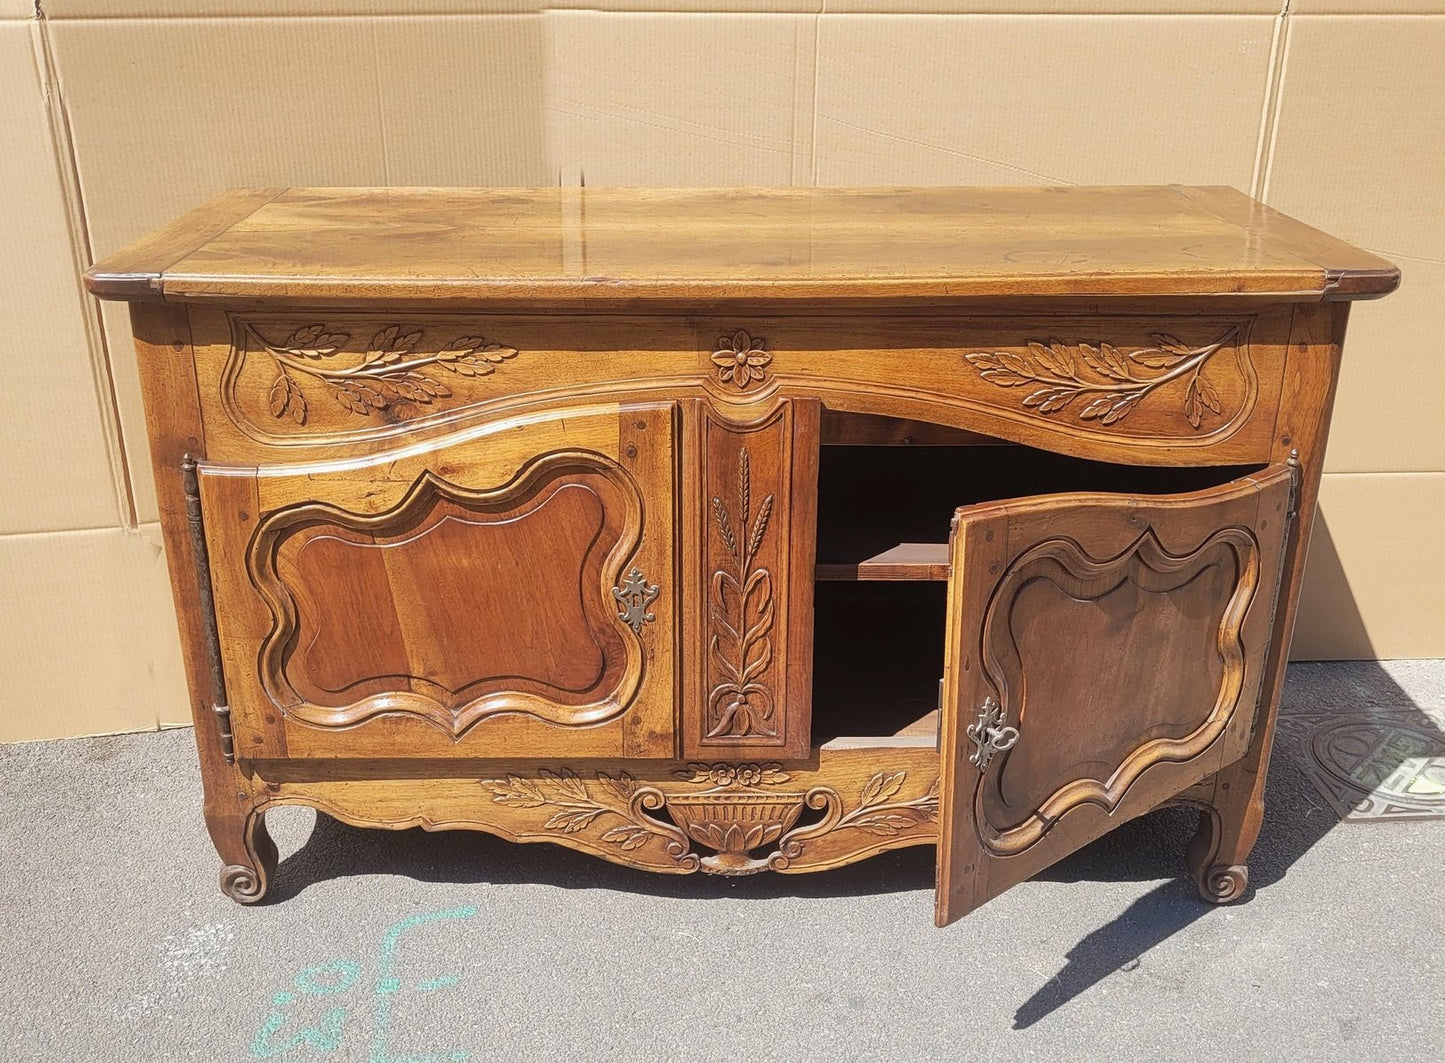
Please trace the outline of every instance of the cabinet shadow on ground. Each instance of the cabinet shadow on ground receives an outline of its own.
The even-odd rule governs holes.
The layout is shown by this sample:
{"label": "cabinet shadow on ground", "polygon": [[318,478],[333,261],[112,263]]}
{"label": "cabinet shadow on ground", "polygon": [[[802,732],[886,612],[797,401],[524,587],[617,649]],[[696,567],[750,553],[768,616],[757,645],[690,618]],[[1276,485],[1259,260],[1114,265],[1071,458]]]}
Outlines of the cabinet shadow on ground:
{"label": "cabinet shadow on ground", "polygon": [[[565,889],[608,890],[702,902],[722,897],[761,901],[783,897],[828,898],[918,892],[920,920],[931,918],[935,852],[931,846],[899,850],[832,872],[803,875],[765,874],[739,879],[703,875],[667,876],[638,871],[546,843],[518,845],[478,832],[381,831],[353,828],[319,813],[308,840],[280,863],[267,903],[295,896],[314,883],[353,875],[392,874],[435,883],[543,884]],[[1128,823],[1036,877],[1052,882],[1161,882],[1105,924],[1066,950],[1059,971],[1016,1009],[1014,1029],[1029,1027],[1163,941],[1216,910],[1199,899],[1184,875],[1183,856],[1199,815],[1188,808],[1159,810]],[[1240,903],[1250,903],[1256,892],[1285,884],[1290,867],[1331,830],[1389,830],[1383,823],[1343,825],[1300,767],[1303,752],[1281,727],[1271,766],[1263,830],[1250,861],[1250,887]],[[1375,707],[1410,712],[1412,724],[1438,734],[1438,727],[1376,663],[1362,662],[1347,665],[1295,666],[1281,712],[1362,710]],[[966,920],[944,933],[965,933]],[[1393,765],[1376,765],[1387,774]]]}

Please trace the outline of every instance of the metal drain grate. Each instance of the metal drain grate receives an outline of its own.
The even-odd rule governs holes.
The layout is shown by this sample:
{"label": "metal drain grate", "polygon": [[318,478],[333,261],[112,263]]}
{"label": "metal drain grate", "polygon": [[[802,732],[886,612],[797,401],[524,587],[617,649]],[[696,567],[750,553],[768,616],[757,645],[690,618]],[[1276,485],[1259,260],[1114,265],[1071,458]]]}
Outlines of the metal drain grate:
{"label": "metal drain grate", "polygon": [[1445,723],[1418,709],[1351,713],[1281,713],[1277,725],[1283,745],[1343,822],[1445,818]]}

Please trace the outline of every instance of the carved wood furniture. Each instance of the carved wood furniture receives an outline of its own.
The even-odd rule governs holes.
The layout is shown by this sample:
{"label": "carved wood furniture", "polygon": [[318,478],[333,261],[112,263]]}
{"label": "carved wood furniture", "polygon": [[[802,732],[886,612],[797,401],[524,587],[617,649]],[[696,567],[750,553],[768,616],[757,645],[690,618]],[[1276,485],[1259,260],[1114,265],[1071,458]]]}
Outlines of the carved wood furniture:
{"label": "carved wood furniture", "polygon": [[355,825],[483,829],[516,841],[555,841],[630,866],[668,873],[826,870],[899,846],[938,845],[937,920],[945,924],[1131,817],[1173,802],[1203,811],[1186,866],[1207,900],[1232,901],[1244,891],[1350,299],[1385,295],[1399,282],[1392,265],[1221,188],[809,190],[281,190],[230,192],[88,272],[91,292],[131,302],[164,528],[195,709],[207,821],[233,899],[259,901],[276,860],[262,818],[274,804],[304,803]]}

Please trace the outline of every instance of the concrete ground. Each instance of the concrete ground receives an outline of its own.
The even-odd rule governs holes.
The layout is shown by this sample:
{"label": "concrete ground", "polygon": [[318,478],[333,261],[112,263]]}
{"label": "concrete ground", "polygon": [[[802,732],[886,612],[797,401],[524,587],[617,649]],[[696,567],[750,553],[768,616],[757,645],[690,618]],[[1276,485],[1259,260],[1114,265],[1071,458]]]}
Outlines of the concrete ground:
{"label": "concrete ground", "polygon": [[[822,876],[652,877],[546,845],[511,846],[483,834],[361,831],[295,808],[268,817],[283,856],[267,905],[242,909],[217,891],[218,862],[199,821],[200,792],[189,731],[0,747],[0,926],[0,1057],[15,1061],[319,1060],[389,1062],[592,1059],[609,1060],[1434,1060],[1445,1056],[1445,661],[1297,666],[1291,670],[1282,738],[1271,775],[1270,803],[1245,902],[1225,909],[1203,906],[1179,875],[1193,815],[1172,809],[1135,822],[944,931],[932,927],[932,849],[907,850]],[[1363,821],[1340,822],[1353,800]]]}

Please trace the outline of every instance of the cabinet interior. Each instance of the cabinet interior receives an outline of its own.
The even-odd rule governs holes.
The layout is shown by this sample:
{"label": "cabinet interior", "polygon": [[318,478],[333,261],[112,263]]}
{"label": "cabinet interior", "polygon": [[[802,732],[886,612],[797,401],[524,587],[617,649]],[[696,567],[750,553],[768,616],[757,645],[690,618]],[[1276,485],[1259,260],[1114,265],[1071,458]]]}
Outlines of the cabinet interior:
{"label": "cabinet interior", "polygon": [[1153,468],[1089,461],[938,426],[829,411],[824,417],[819,465],[812,727],[814,743],[864,740],[873,745],[932,743],[936,740],[948,580],[948,539],[953,513],[959,506],[1034,495],[1089,491],[1167,494],[1204,490],[1259,470],[1259,465]]}

